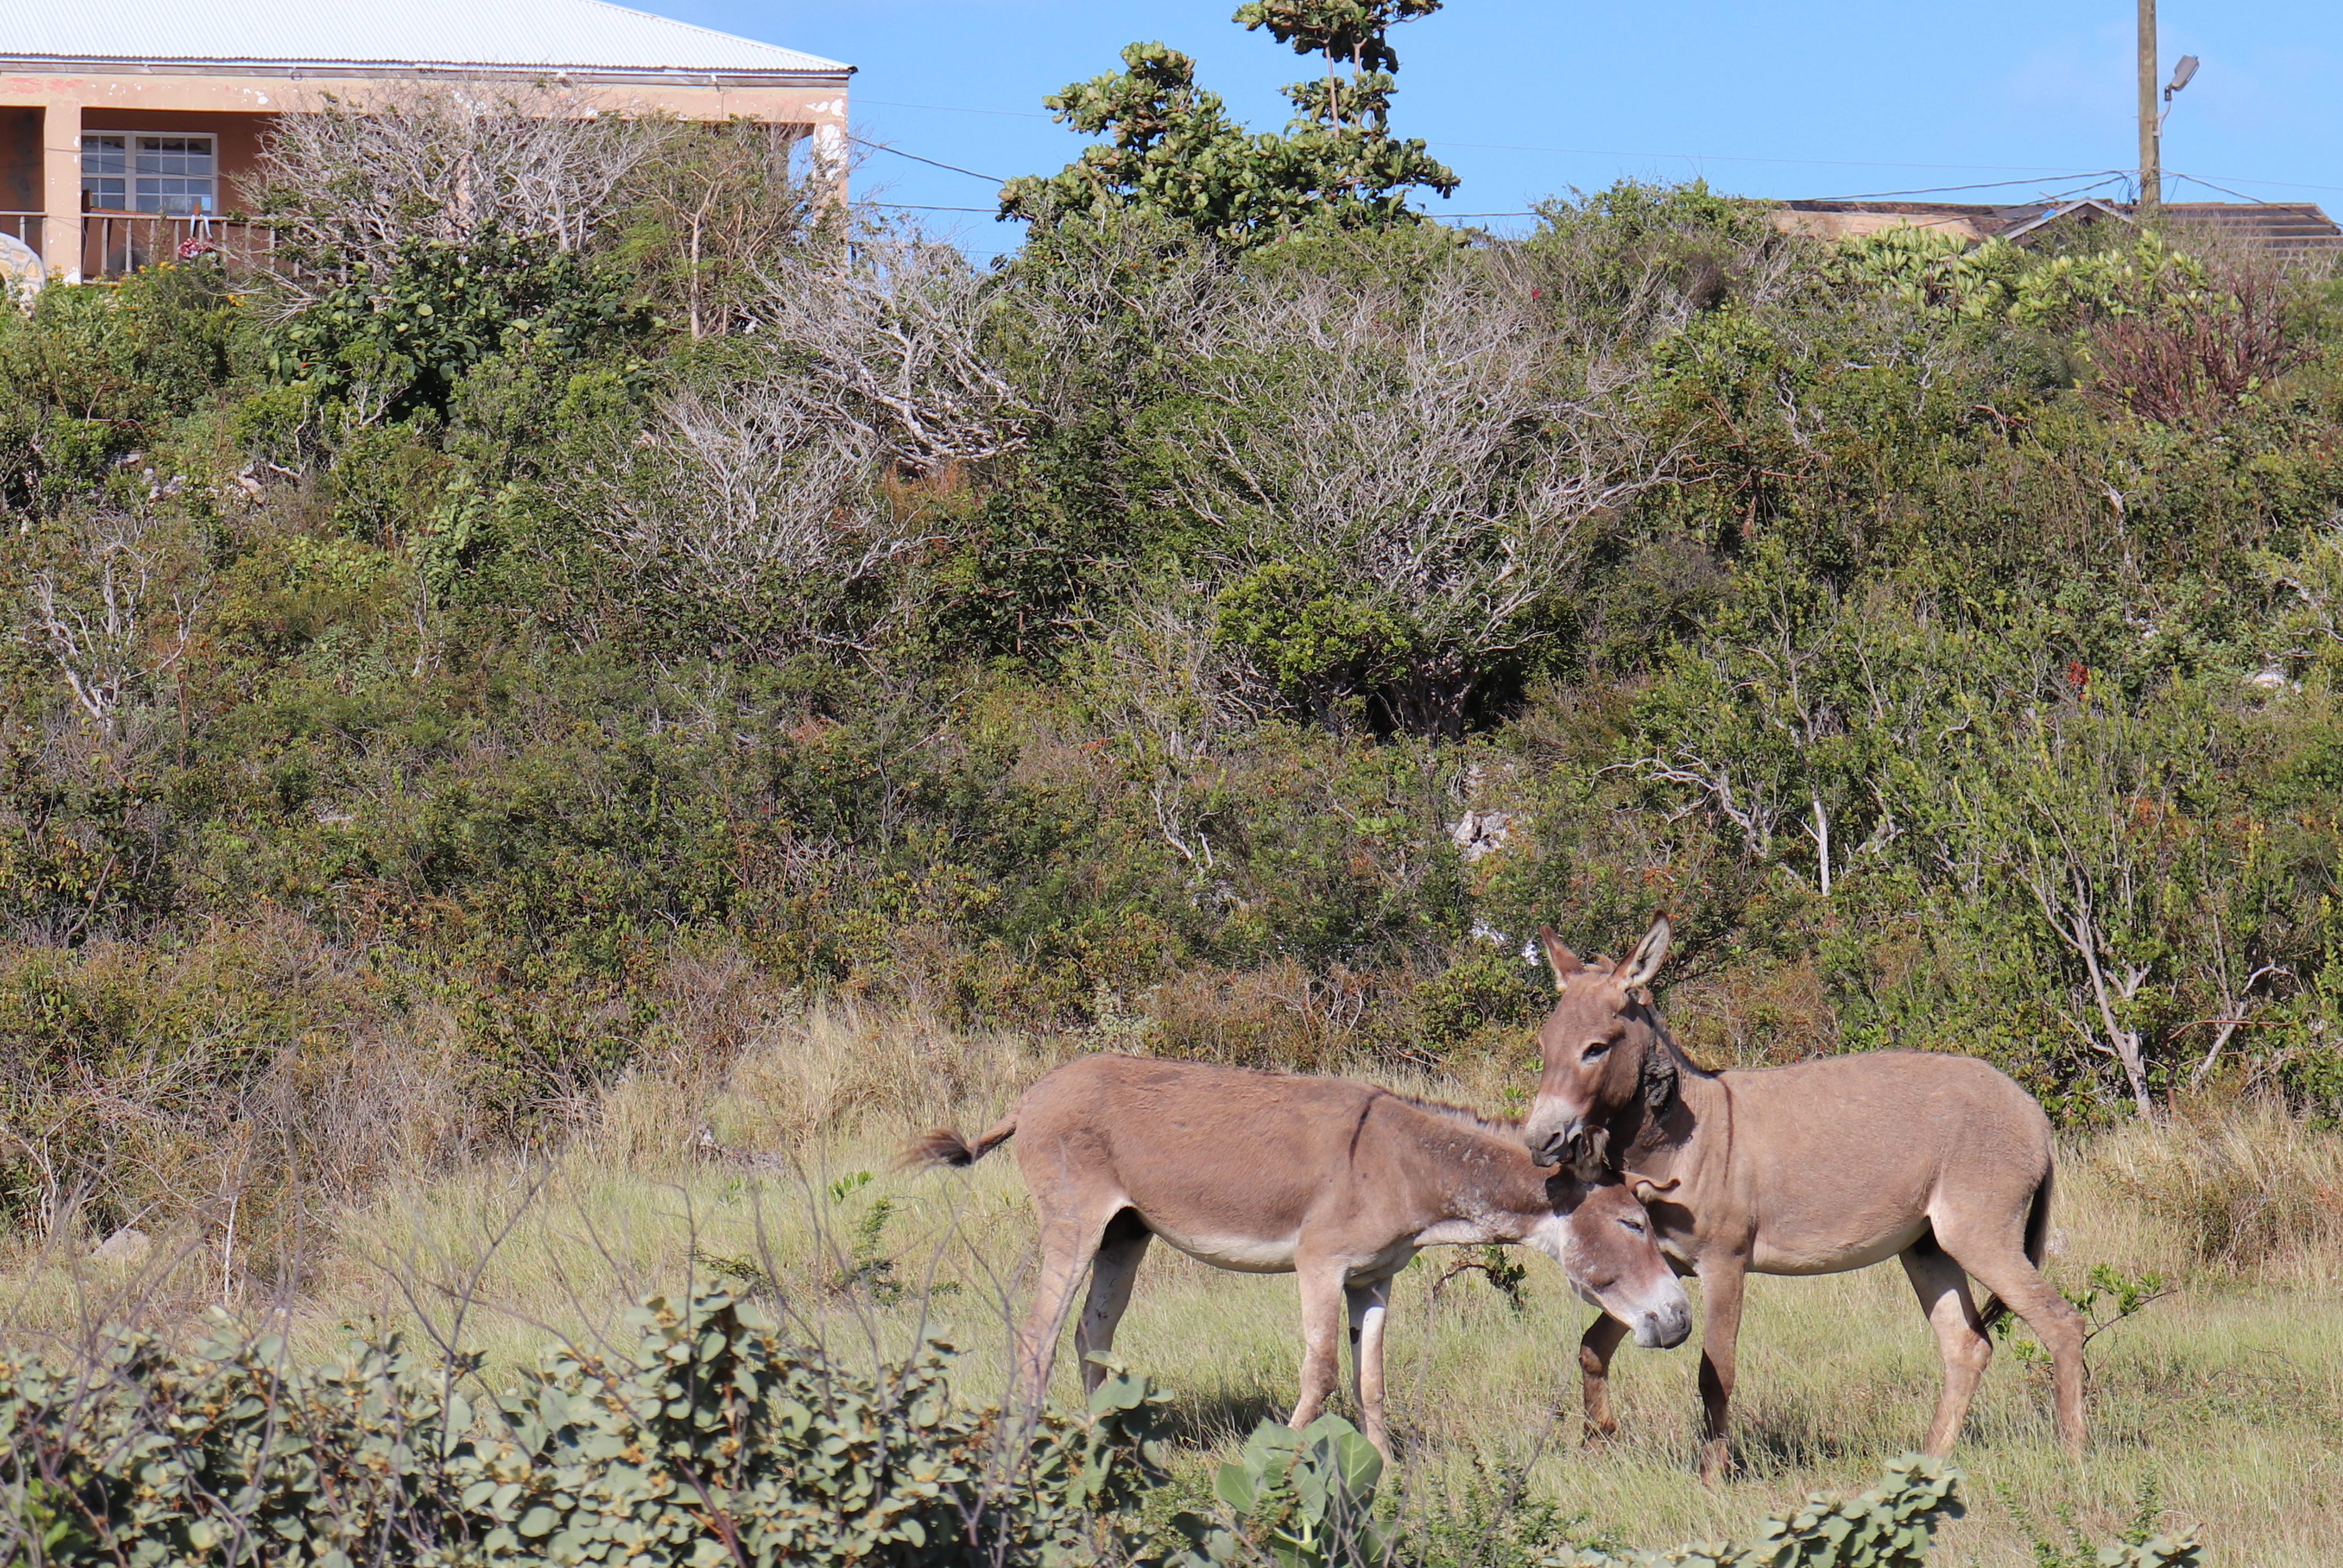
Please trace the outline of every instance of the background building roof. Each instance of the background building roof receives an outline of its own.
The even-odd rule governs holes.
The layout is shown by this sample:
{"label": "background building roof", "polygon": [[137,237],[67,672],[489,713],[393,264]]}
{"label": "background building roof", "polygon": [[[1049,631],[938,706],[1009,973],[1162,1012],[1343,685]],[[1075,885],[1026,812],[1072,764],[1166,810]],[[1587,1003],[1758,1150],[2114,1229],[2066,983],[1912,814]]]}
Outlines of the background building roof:
{"label": "background building roof", "polygon": [[854,68],[838,62],[594,0],[400,0],[366,5],[315,0],[108,0],[95,4],[56,4],[55,0],[0,0],[0,60],[73,66],[123,62],[168,68],[244,65],[266,68],[417,66],[497,71],[547,69],[591,75],[841,79]]}
{"label": "background building roof", "polygon": [[[2065,221],[2103,216],[2128,223],[2138,216],[2132,204],[2093,199],[2063,203],[2041,201],[2008,205],[1850,200],[1799,200],[1784,203],[1774,214],[1777,227],[1834,240],[1900,226],[1932,230],[1977,241],[1998,236],[2023,244]],[[2160,212],[2165,222],[2191,237],[2210,233],[2247,247],[2281,254],[2343,249],[2343,228],[2313,203],[2164,203]]]}

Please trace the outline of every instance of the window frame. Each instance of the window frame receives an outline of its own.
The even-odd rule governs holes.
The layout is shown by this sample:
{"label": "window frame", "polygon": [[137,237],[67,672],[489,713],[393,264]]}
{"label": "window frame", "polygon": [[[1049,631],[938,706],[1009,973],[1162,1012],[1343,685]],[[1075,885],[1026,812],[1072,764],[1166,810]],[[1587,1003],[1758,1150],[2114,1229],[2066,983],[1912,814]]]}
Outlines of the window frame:
{"label": "window frame", "polygon": [[[84,126],[79,133],[76,152],[81,167],[84,210],[106,216],[161,219],[217,218],[221,211],[221,136],[217,131],[156,128]],[[141,137],[206,141],[211,172],[204,176],[155,173],[143,176],[137,166]],[[95,177],[121,181],[125,206],[98,206],[91,205],[93,195],[89,188],[88,144],[92,137],[121,138],[123,168],[119,175],[102,174]],[[210,187],[200,206],[178,211],[161,207],[150,210],[138,207],[140,178],[186,180],[201,177]],[[157,202],[173,198],[157,192]]]}

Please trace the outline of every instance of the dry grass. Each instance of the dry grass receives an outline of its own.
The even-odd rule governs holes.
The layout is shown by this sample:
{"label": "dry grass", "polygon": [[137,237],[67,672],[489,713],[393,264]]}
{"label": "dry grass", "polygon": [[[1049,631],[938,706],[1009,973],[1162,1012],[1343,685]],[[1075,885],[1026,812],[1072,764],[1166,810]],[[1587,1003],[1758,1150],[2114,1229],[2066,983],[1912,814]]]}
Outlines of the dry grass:
{"label": "dry grass", "polygon": [[2313,1283],[2330,1270],[2343,1246],[2343,1140],[2309,1129],[2272,1103],[2179,1108],[2167,1126],[2129,1128],[2097,1140],[2089,1152],[2089,1167],[2111,1190],[2173,1224],[2189,1246],[2194,1261],[2218,1268],[2293,1271]]}
{"label": "dry grass", "polygon": [[[1033,1225],[1013,1160],[996,1157],[964,1173],[897,1174],[890,1162],[907,1134],[939,1121],[979,1127],[1054,1059],[1094,1041],[960,1037],[920,1020],[835,1010],[748,1031],[726,1076],[708,1092],[647,1076],[618,1087],[559,1161],[498,1161],[382,1189],[317,1233],[276,1304],[301,1344],[322,1346],[355,1325],[398,1323],[485,1351],[494,1370],[526,1362],[553,1333],[596,1337],[638,1293],[679,1290],[712,1271],[770,1279],[831,1342],[899,1352],[925,1332],[963,1347],[969,1392],[996,1395]],[[2036,1560],[2009,1498],[2047,1526],[2064,1511],[2101,1541],[2127,1520],[2143,1483],[2154,1483],[2173,1519],[2201,1527],[2219,1563],[2343,1563],[2343,1321],[2327,1287],[2337,1260],[2333,1216],[2304,1206],[2343,1161],[2339,1141],[2251,1110],[2116,1135],[2068,1158],[2052,1268],[2061,1283],[2079,1285],[2094,1263],[2166,1274],[2182,1288],[2093,1343],[2093,1452],[2070,1464],[2052,1442],[2046,1377],[2013,1354],[1997,1359],[1957,1457],[1970,1473],[1969,1516],[1946,1536],[1939,1567],[2018,1568]],[[1449,1487],[1473,1458],[1528,1461],[1534,1486],[1580,1517],[1580,1535],[1649,1546],[1735,1531],[1811,1489],[1859,1487],[1922,1432],[1938,1384],[1933,1344],[1896,1269],[1826,1279],[1753,1281],[1744,1339],[1737,1431],[1742,1476],[1711,1492],[1694,1480],[1694,1352],[1623,1353],[1615,1379],[1624,1435],[1598,1449],[1579,1441],[1573,1348],[1586,1316],[1540,1259],[1521,1315],[1474,1279],[1430,1295],[1437,1253],[1403,1275],[1394,1299],[1392,1387],[1411,1487]],[[1298,1309],[1290,1280],[1227,1275],[1160,1248],[1149,1258],[1119,1349],[1174,1392],[1191,1484],[1257,1420],[1280,1413],[1294,1390]],[[19,1333],[63,1330],[121,1311],[180,1312],[219,1295],[217,1258],[197,1243],[135,1271],[27,1256],[8,1261],[1,1305]],[[2235,1195],[2253,1185],[2277,1195],[2240,1221]],[[1486,1099],[1490,1083],[1405,1085]],[[702,1124],[726,1153],[697,1144]]]}

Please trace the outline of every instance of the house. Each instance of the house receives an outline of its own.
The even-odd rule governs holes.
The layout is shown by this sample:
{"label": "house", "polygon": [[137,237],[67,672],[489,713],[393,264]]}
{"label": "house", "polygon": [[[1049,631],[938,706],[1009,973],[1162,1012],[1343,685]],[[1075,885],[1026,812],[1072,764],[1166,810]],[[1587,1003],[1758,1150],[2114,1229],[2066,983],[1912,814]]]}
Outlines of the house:
{"label": "house", "polygon": [[230,223],[240,208],[239,179],[252,171],[276,117],[324,93],[360,103],[390,84],[437,77],[553,83],[690,120],[736,119],[801,127],[819,147],[842,143],[852,66],[594,0],[399,0],[388,5],[322,4],[316,0],[210,0],[199,7],[157,4],[61,5],[53,0],[0,0],[0,234],[23,242],[49,276],[75,279],[121,268],[125,256],[154,255]]}
{"label": "house", "polygon": [[[1836,240],[1906,226],[1950,236],[1976,244],[1995,237],[2025,246],[2051,243],[2097,224],[2135,225],[2139,215],[2134,204],[2084,198],[2014,204],[1966,204],[1895,201],[1801,200],[1785,203],[1774,213],[1774,221],[1783,231]],[[2343,230],[2318,205],[2308,203],[2163,203],[2157,210],[2162,222],[2177,231],[2192,231],[2273,254],[2288,256],[2343,249]]]}

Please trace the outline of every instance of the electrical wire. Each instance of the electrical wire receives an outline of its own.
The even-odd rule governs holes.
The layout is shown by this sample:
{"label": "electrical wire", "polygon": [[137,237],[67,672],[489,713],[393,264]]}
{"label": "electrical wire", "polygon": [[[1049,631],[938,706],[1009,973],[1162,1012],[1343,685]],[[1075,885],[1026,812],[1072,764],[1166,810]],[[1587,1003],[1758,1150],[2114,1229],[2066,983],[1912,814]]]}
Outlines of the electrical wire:
{"label": "electrical wire", "polygon": [[892,102],[857,97],[852,101],[858,106],[912,109],[1005,117],[1019,117],[1033,119],[1051,119],[1053,116],[1026,111],[1010,111],[948,106],[939,106]]}
{"label": "electrical wire", "polygon": [[1936,169],[1950,171],[1992,171],[2065,176],[2052,166],[1999,166],[1782,158],[1741,155],[1669,153],[1465,143],[1457,141],[1428,140],[1427,146],[1594,156],[1607,156],[1826,167]]}
{"label": "electrical wire", "polygon": [[2172,170],[2168,176],[2174,179],[2188,181],[2256,205],[2271,205],[2268,198],[2256,197],[2215,183],[2200,176],[2190,176]]}
{"label": "electrical wire", "polygon": [[[2050,166],[2009,166],[1767,157],[1759,156],[1650,152],[1469,143],[1445,139],[1428,141],[1428,146],[1475,150],[1494,150],[1573,156],[1637,157],[1715,162],[1735,162],[1803,166],[1993,171],[2059,176],[2059,170]],[[853,101],[860,106],[1042,120],[1057,116],[1039,113],[857,98]],[[1463,216],[1523,216],[1519,215],[1459,215]]]}
{"label": "electrical wire", "polygon": [[[1998,188],[2034,182],[2020,179],[1963,185],[1808,198],[1817,200],[1863,200],[1901,196]],[[2105,170],[2057,175],[2052,183],[2100,176],[2092,180],[2094,185],[2107,183],[2107,176],[2125,177],[2128,171]]]}
{"label": "electrical wire", "polygon": [[847,139],[869,149],[884,152],[956,173],[985,180],[997,185],[1006,184],[1004,179],[917,155],[908,153],[884,144],[872,142],[858,136],[848,136]]}
{"label": "electrical wire", "polygon": [[[2284,189],[2330,192],[2343,192],[2343,186],[2292,182],[2268,180],[2247,176],[2214,176],[2219,179],[2231,180],[2240,184],[2263,184]],[[2203,185],[2212,183],[2202,176],[2185,176]],[[2215,189],[2224,188],[2214,185]]]}

